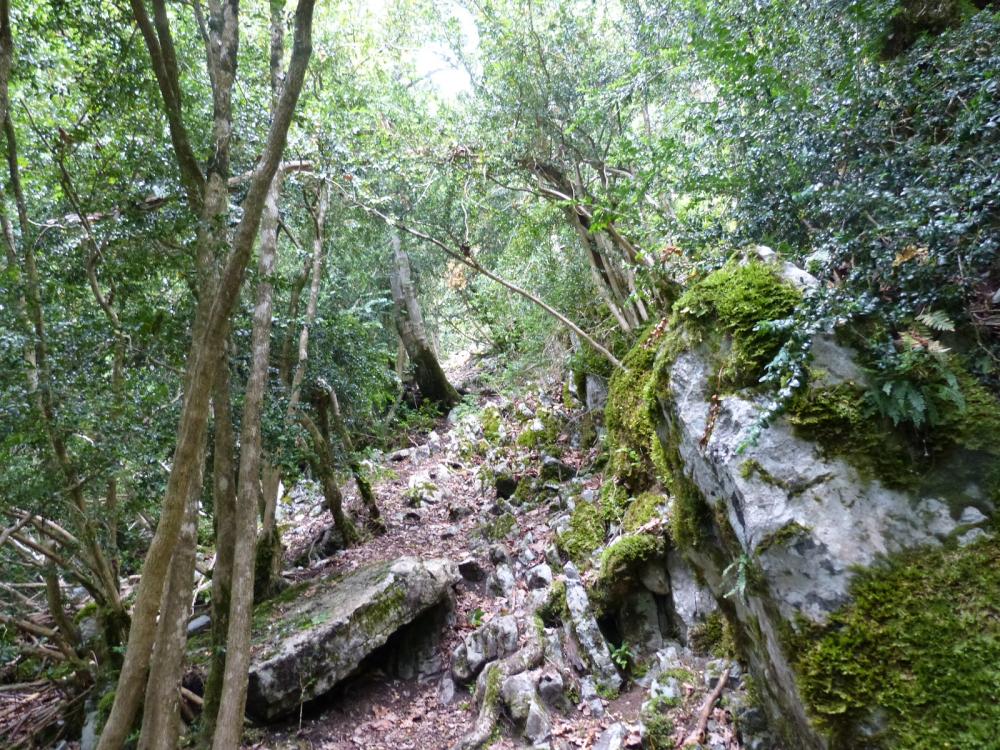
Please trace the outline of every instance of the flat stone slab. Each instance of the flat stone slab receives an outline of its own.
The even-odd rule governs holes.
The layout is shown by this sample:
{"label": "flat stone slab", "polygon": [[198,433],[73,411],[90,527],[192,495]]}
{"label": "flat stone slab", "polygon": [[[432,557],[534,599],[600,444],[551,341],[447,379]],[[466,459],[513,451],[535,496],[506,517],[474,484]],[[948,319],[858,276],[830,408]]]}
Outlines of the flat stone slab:
{"label": "flat stone slab", "polygon": [[250,670],[246,713],[259,720],[269,721],[298,710],[300,704],[322,695],[356,670],[364,658],[384,644],[395,632],[447,598],[451,588],[460,578],[456,565],[448,560],[405,557],[364,566],[342,577],[313,581],[261,606],[255,614],[254,635],[254,655]]}

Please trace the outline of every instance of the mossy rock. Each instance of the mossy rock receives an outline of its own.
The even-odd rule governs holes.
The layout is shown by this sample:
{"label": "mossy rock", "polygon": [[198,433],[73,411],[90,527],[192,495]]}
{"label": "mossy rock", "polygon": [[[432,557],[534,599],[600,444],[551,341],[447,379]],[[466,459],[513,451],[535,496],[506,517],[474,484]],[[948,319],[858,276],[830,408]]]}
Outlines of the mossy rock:
{"label": "mossy rock", "polygon": [[598,575],[590,591],[591,598],[597,611],[605,612],[635,587],[639,571],[644,564],[655,558],[663,556],[665,552],[665,543],[662,537],[650,534],[630,534],[618,538],[601,553]]}
{"label": "mossy rock", "polygon": [[321,695],[354,671],[366,656],[384,644],[395,633],[432,607],[446,601],[452,585],[460,579],[456,566],[447,560],[418,560],[414,558],[400,558],[392,561],[371,564],[334,580],[314,580],[297,589],[294,598],[285,602],[273,602],[255,617],[253,632],[254,658],[250,671],[247,704],[247,712],[258,719],[271,720],[296,710],[302,703]]}
{"label": "mossy rock", "polygon": [[557,537],[557,545],[569,559],[581,569],[589,567],[592,554],[603,545],[606,531],[605,524],[598,505],[579,499],[570,518],[569,527]]}
{"label": "mossy rock", "polygon": [[501,541],[509,536],[516,526],[516,519],[512,513],[505,512],[494,520],[486,524],[482,528],[482,533],[483,537],[495,542]]}
{"label": "mossy rock", "polygon": [[788,335],[765,324],[787,318],[801,300],[801,293],[778,275],[773,267],[757,260],[739,262],[734,260],[695,284],[678,299],[674,309],[679,318],[700,331],[705,338],[715,338],[721,330],[730,338],[730,349],[719,369],[719,383],[732,388],[740,388],[757,385],[766,365],[773,359]]}
{"label": "mossy rock", "polygon": [[[853,582],[851,604],[831,616],[826,627],[809,629],[788,644],[790,653],[800,655],[795,665],[802,695],[820,727],[829,734],[833,750],[865,746],[899,750],[994,749],[1000,722],[1000,624],[997,593],[1000,589],[1000,540],[986,539],[964,548],[910,550],[881,566],[864,572]],[[881,726],[876,738],[856,736],[860,726]]]}
{"label": "mossy rock", "polygon": [[626,532],[634,532],[660,515],[660,509],[667,499],[664,495],[654,492],[647,492],[638,496],[629,504],[622,520],[622,529]]}

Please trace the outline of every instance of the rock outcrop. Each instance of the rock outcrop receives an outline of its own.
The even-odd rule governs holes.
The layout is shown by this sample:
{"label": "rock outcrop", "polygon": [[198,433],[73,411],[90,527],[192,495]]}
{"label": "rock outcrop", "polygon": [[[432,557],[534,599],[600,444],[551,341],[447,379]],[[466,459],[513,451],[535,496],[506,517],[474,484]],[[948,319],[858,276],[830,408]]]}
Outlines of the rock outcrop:
{"label": "rock outcrop", "polygon": [[[856,603],[855,583],[862,571],[894,570],[909,563],[908,550],[958,550],[990,539],[994,531],[997,449],[975,432],[987,428],[974,410],[999,423],[1000,405],[975,385],[964,385],[968,414],[942,427],[952,432],[925,440],[922,451],[888,421],[864,412],[860,402],[869,384],[854,352],[828,335],[817,335],[806,385],[782,417],[761,428],[760,419],[774,399],[757,385],[764,367],[781,345],[782,329],[761,324],[788,314],[790,297],[812,282],[805,272],[752,260],[730,265],[679,300],[669,326],[664,323],[625,360],[630,369],[612,380],[609,423],[612,437],[643,457],[614,467],[627,486],[661,486],[673,503],[663,518],[671,525],[668,576],[680,636],[712,609],[693,579],[707,586],[724,613],[773,727],[781,731],[788,745],[806,750],[851,747],[907,731],[890,726],[876,689],[866,692],[851,681],[865,656],[837,640],[836,630]],[[806,655],[815,648],[829,649],[811,663]],[[846,674],[848,687],[830,684]],[[948,592],[937,592],[946,608]],[[879,647],[876,633],[868,647]]]}
{"label": "rock outcrop", "polygon": [[[262,648],[251,665],[246,712],[260,720],[272,720],[296,710],[300,704],[322,695],[357,669],[364,658],[386,643],[391,636],[425,612],[447,600],[453,584],[461,578],[454,563],[441,559],[421,560],[406,557],[373,564],[336,579],[314,581],[266,605],[263,613],[258,609],[255,645]],[[276,615],[272,621],[268,618],[269,610]]]}

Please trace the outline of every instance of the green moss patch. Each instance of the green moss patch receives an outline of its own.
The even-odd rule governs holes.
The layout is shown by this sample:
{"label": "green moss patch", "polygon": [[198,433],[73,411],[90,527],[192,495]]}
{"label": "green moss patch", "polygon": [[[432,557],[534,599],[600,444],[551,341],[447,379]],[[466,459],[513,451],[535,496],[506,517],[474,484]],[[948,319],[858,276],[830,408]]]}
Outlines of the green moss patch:
{"label": "green moss patch", "polygon": [[852,604],[831,616],[827,627],[804,637],[794,647],[801,655],[796,664],[801,692],[821,728],[830,734],[833,749],[860,747],[855,729],[875,711],[885,717],[885,727],[875,742],[865,739],[862,746],[912,750],[985,750],[995,747],[1000,718],[1000,542],[990,538],[961,549],[913,550],[898,556],[884,567],[863,572],[854,582]]}
{"label": "green moss patch", "polygon": [[603,544],[605,535],[605,525],[599,508],[594,504],[579,499],[570,518],[569,528],[558,537],[557,542],[560,549],[581,569],[589,566],[591,556]]}
{"label": "green moss patch", "polygon": [[771,329],[762,323],[788,318],[801,298],[799,291],[782,280],[772,267],[758,261],[744,263],[731,262],[694,285],[678,299],[674,309],[682,317],[709,334],[724,330],[732,339],[732,349],[720,372],[720,380],[731,387],[753,386],[757,384],[766,366],[775,356],[785,340],[784,334]]}
{"label": "green moss patch", "polygon": [[610,453],[610,469],[614,476],[626,487],[633,492],[638,492],[650,486],[653,481],[653,467],[650,455],[650,442],[653,431],[646,394],[653,374],[656,351],[655,347],[649,346],[651,329],[625,357],[623,361],[624,368],[616,371],[609,384],[609,392],[605,415]]}
{"label": "green moss patch", "polygon": [[647,562],[663,555],[665,551],[663,538],[650,534],[630,534],[617,539],[604,550],[601,555],[599,572],[590,592],[591,600],[597,610],[603,612],[634,588],[635,580],[642,565]]}
{"label": "green moss patch", "polygon": [[623,531],[630,532],[636,531],[644,525],[655,519],[659,514],[659,509],[666,499],[663,495],[653,492],[647,492],[636,497],[627,508],[622,521]]}

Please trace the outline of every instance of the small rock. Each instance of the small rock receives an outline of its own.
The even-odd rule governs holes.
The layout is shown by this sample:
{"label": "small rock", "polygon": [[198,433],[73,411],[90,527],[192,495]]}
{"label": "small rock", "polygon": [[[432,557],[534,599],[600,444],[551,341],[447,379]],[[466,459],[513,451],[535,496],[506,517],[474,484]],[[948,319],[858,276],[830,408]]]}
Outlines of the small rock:
{"label": "small rock", "polygon": [[189,636],[200,632],[208,628],[211,623],[211,618],[207,615],[202,614],[194,618],[188,623],[187,629],[187,633]]}
{"label": "small rock", "polygon": [[396,462],[402,461],[410,457],[411,453],[410,449],[403,448],[405,449],[400,449],[393,452],[388,456],[389,460]]}
{"label": "small rock", "polygon": [[500,596],[509,597],[516,587],[516,579],[510,566],[504,563],[495,566],[494,572],[489,581],[489,587],[491,591]]}
{"label": "small rock", "polygon": [[524,736],[532,742],[535,747],[548,747],[547,742],[551,736],[551,722],[547,712],[536,697],[530,704],[524,727]]}
{"label": "small rock", "polygon": [[490,621],[468,635],[463,640],[454,650],[452,656],[452,673],[455,679],[461,683],[466,683],[475,677],[487,662],[506,656],[516,650],[519,636],[516,618],[511,614]]}
{"label": "small rock", "polygon": [[982,528],[975,527],[957,537],[958,545],[962,547],[967,546],[980,539],[989,536]]}
{"label": "small rock", "polygon": [[563,707],[566,701],[565,694],[565,687],[563,679],[560,673],[554,669],[549,669],[540,675],[538,685],[538,690],[541,697],[547,704],[557,707]]}
{"label": "small rock", "polygon": [[472,582],[482,582],[486,577],[486,571],[478,561],[473,558],[468,558],[459,563],[458,568],[460,575],[466,580]]}
{"label": "small rock", "polygon": [[453,526],[448,526],[441,532],[440,537],[441,539],[445,540],[453,538],[457,536],[459,532],[458,527],[451,525]]}
{"label": "small rock", "polygon": [[456,690],[454,681],[451,676],[446,674],[442,678],[439,685],[438,694],[438,699],[442,705],[449,705],[454,699]]}
{"label": "small rock", "polygon": [[502,564],[510,564],[511,560],[508,552],[504,546],[499,544],[493,544],[489,550],[489,561],[495,565]]}
{"label": "small rock", "polygon": [[622,722],[616,722],[605,729],[598,739],[594,746],[594,750],[621,750],[625,745],[625,739],[628,734],[628,730]]}
{"label": "small rock", "polygon": [[[611,657],[610,651],[591,609],[585,587],[579,578],[575,568],[570,562],[563,568],[566,573],[566,601],[570,616],[573,633],[592,670],[593,675],[603,689],[616,693],[621,688],[622,679]],[[571,577],[571,572],[576,573],[577,578]]]}
{"label": "small rock", "polygon": [[959,524],[964,525],[980,524],[988,520],[988,517],[978,509],[972,506],[969,506],[964,509],[959,519]]}
{"label": "small rock", "polygon": [[418,523],[421,521],[421,517],[420,513],[415,510],[410,510],[403,514],[403,521],[410,523]]}
{"label": "small rock", "polygon": [[545,563],[541,563],[528,570],[527,575],[527,587],[532,590],[548,588],[552,583],[553,578],[551,569],[549,565]]}

